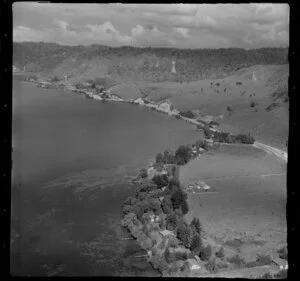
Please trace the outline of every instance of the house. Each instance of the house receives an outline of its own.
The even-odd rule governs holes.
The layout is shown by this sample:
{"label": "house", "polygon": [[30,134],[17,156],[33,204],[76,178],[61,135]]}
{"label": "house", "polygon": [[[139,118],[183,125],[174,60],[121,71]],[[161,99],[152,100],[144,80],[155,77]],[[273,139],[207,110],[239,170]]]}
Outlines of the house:
{"label": "house", "polygon": [[163,230],[159,232],[163,237],[170,235],[175,236],[175,234],[171,231],[167,230]]}
{"label": "house", "polygon": [[142,98],[139,98],[135,100],[134,101],[135,104],[144,105],[145,104]]}

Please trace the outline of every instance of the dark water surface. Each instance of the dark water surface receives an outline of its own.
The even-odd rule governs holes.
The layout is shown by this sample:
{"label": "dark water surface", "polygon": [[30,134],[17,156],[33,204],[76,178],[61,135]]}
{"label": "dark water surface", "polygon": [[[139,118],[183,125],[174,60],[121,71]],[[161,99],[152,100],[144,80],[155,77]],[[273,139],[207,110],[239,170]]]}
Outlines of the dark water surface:
{"label": "dark water surface", "polygon": [[133,241],[120,240],[128,234],[119,226],[122,204],[126,197],[132,194],[133,188],[126,176],[133,175],[159,152],[167,148],[175,149],[179,144],[189,143],[201,137],[194,127],[180,120],[176,120],[145,108],[127,104],[105,103],[89,99],[71,92],[62,92],[38,88],[34,84],[14,82],[13,105],[13,149],[12,230],[11,271],[13,275],[33,275],[46,276],[65,275],[70,276],[125,275],[142,275],[153,276],[157,274],[148,264],[132,257],[138,249]]}

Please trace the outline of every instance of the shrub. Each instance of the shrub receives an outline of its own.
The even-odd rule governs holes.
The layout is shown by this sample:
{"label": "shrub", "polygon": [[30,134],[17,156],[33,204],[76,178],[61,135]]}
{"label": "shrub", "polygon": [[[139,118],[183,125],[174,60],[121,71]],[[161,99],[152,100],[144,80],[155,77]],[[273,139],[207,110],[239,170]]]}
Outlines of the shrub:
{"label": "shrub", "polygon": [[287,270],[283,269],[284,270],[281,270],[277,273],[272,276],[275,278],[286,279],[288,277],[287,274]]}
{"label": "shrub", "polygon": [[221,248],[215,253],[216,257],[221,258],[223,258],[225,256],[224,253],[224,248],[223,247],[219,247]]}
{"label": "shrub", "polygon": [[217,273],[218,271],[218,266],[215,260],[216,259],[211,259],[213,260],[209,260],[205,265],[205,268],[211,273]]}
{"label": "shrub", "polygon": [[208,261],[210,258],[212,254],[212,249],[210,245],[205,246],[207,247],[202,247],[201,251],[200,249],[200,253],[199,255],[200,259],[204,261]]}
{"label": "shrub", "polygon": [[155,175],[152,179],[153,183],[154,182],[158,188],[161,188],[167,185],[168,183],[168,178],[166,174],[162,174],[164,175]]}
{"label": "shrub", "polygon": [[227,257],[227,261],[235,265],[240,268],[244,267],[246,263],[244,259],[242,258],[237,254],[235,256],[228,258]]}
{"label": "shrub", "polygon": [[238,82],[237,80],[236,85],[242,85],[242,82]]}
{"label": "shrub", "polygon": [[279,254],[279,258],[286,260],[287,260],[288,256],[286,247],[284,247],[280,248],[277,252]]}
{"label": "shrub", "polygon": [[204,148],[205,144],[205,141],[203,140],[197,140],[195,144],[197,150],[200,148]]}
{"label": "shrub", "polygon": [[214,121],[210,121],[209,124],[209,126],[219,126],[220,124],[218,122]]}
{"label": "shrub", "polygon": [[147,170],[144,168],[140,170],[139,177],[143,178],[147,178],[148,174],[147,175]]}
{"label": "shrub", "polygon": [[267,273],[265,273],[262,275],[261,275],[259,279],[273,279],[272,273],[271,275],[268,271]]}
{"label": "shrub", "polygon": [[217,83],[214,85],[219,86],[220,86],[220,83]]}
{"label": "shrub", "polygon": [[205,138],[206,138],[210,139],[213,134],[213,133],[208,126],[205,126],[203,130]]}
{"label": "shrub", "polygon": [[226,110],[231,113],[233,112],[233,111],[232,107],[228,106],[227,106]]}
{"label": "shrub", "polygon": [[180,244],[178,239],[174,236],[170,235],[168,238],[168,247],[175,247],[175,248],[179,246],[179,244]]}
{"label": "shrub", "polygon": [[246,144],[253,144],[255,141],[254,137],[250,135],[250,132],[248,135],[244,134],[240,134],[235,136],[236,142]]}
{"label": "shrub", "polygon": [[186,110],[188,111],[181,111],[180,114],[181,116],[192,119],[195,117],[194,113],[190,110]]}
{"label": "shrub", "polygon": [[256,106],[256,104],[253,100],[250,104],[251,109],[252,108]]}
{"label": "shrub", "polygon": [[261,266],[268,265],[272,264],[272,258],[268,255],[263,255],[259,254],[260,255],[257,255],[256,259],[256,263],[257,265],[255,266]]}
{"label": "shrub", "polygon": [[56,75],[53,77],[51,77],[50,81],[53,82],[58,82],[59,80],[59,79]]}
{"label": "shrub", "polygon": [[190,266],[188,261],[185,261],[181,267],[181,269],[180,267],[181,272],[185,273],[189,273],[190,271]]}

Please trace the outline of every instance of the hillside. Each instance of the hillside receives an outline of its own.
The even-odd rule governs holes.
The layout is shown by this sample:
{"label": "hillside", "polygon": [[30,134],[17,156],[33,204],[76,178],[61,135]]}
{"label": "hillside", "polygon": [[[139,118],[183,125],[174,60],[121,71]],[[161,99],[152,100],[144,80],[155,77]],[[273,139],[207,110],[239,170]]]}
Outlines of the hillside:
{"label": "hillside", "polygon": [[[225,77],[244,67],[248,67],[259,64],[263,65],[278,64],[283,64],[287,63],[288,48],[268,48],[248,50],[234,48],[228,49],[185,49],[163,48],[145,48],[123,47],[114,48],[99,45],[83,46],[63,46],[52,43],[43,43],[23,42],[21,43],[13,43],[13,64],[17,67],[22,68],[26,65],[26,70],[32,72],[36,72],[44,76],[51,75],[55,75],[61,78],[66,75],[76,80],[81,80],[104,76],[109,76],[119,82],[129,81],[138,81],[161,82],[165,81],[182,82],[188,82],[203,79]],[[176,74],[171,72],[173,59],[176,63]]]}
{"label": "hillside", "polygon": [[[156,103],[167,99],[177,110],[192,110],[199,116],[211,116],[220,124],[219,129],[234,133],[251,133],[257,140],[285,150],[288,133],[288,85],[289,67],[287,63],[287,49],[259,49],[255,50],[231,49],[207,50],[191,50],[160,48],[138,48],[126,47],[114,48],[96,45],[88,46],[63,46],[47,43],[28,43],[14,43],[13,64],[21,69],[26,65],[26,72],[33,73],[43,78],[48,78],[56,76],[61,80],[67,74],[70,82],[75,83],[82,81],[91,80],[108,88],[112,87],[111,92],[124,99],[148,98]],[[176,61],[176,74],[171,74],[172,60]]]}

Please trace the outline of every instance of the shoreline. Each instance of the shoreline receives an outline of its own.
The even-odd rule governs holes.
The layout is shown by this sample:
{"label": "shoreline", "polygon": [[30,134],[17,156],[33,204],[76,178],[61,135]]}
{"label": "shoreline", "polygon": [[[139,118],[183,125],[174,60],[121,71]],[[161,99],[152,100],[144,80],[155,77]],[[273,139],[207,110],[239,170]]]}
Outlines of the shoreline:
{"label": "shoreline", "polygon": [[[57,88],[53,87],[53,89],[63,90],[67,91],[71,91],[77,93],[83,94],[89,98],[97,100],[106,101],[111,101],[127,103],[145,106],[154,110],[158,112],[161,112],[171,116],[173,116],[178,119],[182,119],[189,123],[196,125],[202,124],[202,123],[194,119],[187,118],[182,116],[177,112],[179,111],[168,110],[167,111],[165,107],[160,107],[161,104],[170,106],[170,103],[169,103],[165,101],[162,102],[157,104],[153,102],[145,103],[143,99],[141,98],[133,100],[124,100],[120,98],[116,98],[111,96],[110,91],[108,96],[112,98],[103,98],[100,96],[92,92],[83,90],[79,90],[72,86],[65,86],[64,88],[62,87]],[[239,143],[231,144],[219,142],[214,142],[211,144],[224,145],[245,145],[243,144],[237,144]],[[275,151],[270,150],[269,152],[274,154],[282,159],[282,157],[273,152]],[[267,151],[261,147],[258,147],[254,145],[256,144],[251,144],[251,146],[255,146],[256,148]],[[149,169],[152,165],[151,162],[148,166]],[[206,193],[210,193],[212,192],[208,192]],[[130,229],[129,232],[131,233]],[[31,81],[26,81],[29,82]]]}

